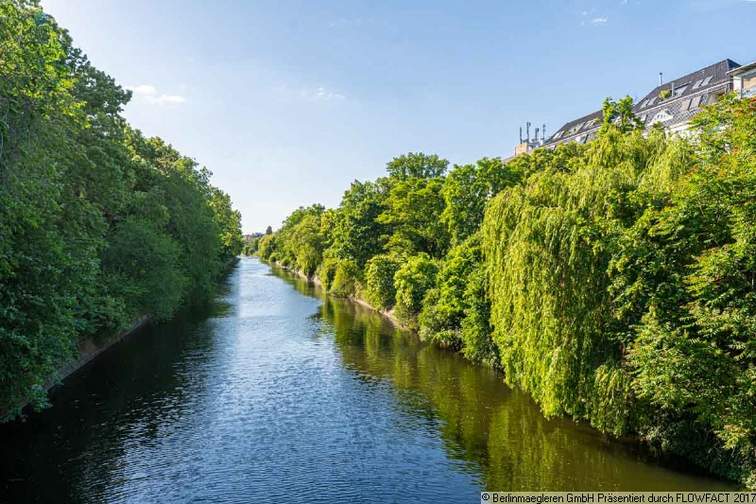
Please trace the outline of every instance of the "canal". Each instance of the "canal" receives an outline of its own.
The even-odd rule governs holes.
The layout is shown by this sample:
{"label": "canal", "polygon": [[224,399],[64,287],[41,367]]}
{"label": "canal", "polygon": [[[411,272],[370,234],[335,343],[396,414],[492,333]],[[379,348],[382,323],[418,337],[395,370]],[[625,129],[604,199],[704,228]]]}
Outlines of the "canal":
{"label": "canal", "polygon": [[562,419],[544,419],[527,395],[508,389],[493,370],[471,365],[457,355],[420,343],[415,336],[398,330],[379,315],[348,301],[326,298],[302,280],[245,257],[227,279],[222,293],[211,307],[145,329],[118,344],[64,382],[53,395],[53,408],[0,428],[0,502],[322,502],[478,502],[480,490],[652,490],[732,488],[727,484],[653,459],[632,446],[607,441],[590,428]]}

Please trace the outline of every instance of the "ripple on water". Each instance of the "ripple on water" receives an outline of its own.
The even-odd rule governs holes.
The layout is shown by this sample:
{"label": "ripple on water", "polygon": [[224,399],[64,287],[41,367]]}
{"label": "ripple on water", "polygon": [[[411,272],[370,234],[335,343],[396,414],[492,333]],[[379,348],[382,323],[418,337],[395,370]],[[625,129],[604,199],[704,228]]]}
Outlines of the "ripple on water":
{"label": "ripple on water", "polygon": [[492,371],[472,366],[456,356],[421,345],[413,338],[396,332],[381,318],[344,302],[323,300],[299,280],[269,274],[269,268],[253,259],[244,259],[230,276],[219,308],[204,318],[198,314],[151,328],[117,346],[67,381],[50,410],[0,431],[5,453],[11,453],[1,467],[12,502],[288,502],[294,497],[303,502],[475,502],[481,489],[671,488],[713,488],[727,485],[648,463],[641,454],[602,441],[591,432],[564,421],[545,421],[529,399],[505,388]]}

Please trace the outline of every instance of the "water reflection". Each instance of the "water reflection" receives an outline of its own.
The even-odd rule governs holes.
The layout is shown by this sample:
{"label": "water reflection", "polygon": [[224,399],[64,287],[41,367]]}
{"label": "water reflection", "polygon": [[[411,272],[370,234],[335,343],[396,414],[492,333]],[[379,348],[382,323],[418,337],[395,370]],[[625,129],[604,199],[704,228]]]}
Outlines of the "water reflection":
{"label": "water reflection", "polygon": [[321,314],[326,332],[332,332],[345,366],[367,380],[378,379],[390,381],[396,392],[397,399],[409,416],[424,418],[426,426],[438,429],[449,456],[460,461],[467,470],[478,475],[483,489],[528,490],[534,489],[571,490],[601,489],[606,490],[734,489],[733,485],[698,474],[682,471],[680,461],[667,460],[663,466],[638,447],[609,441],[591,428],[563,419],[545,419],[527,395],[505,386],[497,373],[488,368],[471,365],[458,355],[420,343],[415,336],[395,328],[383,317],[354,303],[327,297],[301,279],[276,270],[303,294],[319,296],[322,301]]}
{"label": "water reflection", "polygon": [[507,389],[493,370],[470,365],[458,355],[421,344],[413,335],[397,330],[380,315],[347,301],[328,298],[299,278],[247,258],[234,271],[216,305],[184,315],[167,324],[154,326],[119,344],[73,377],[54,396],[54,407],[25,421],[0,427],[0,502],[287,502],[293,495],[305,502],[476,502],[481,489],[511,490],[668,489],[727,488],[725,483],[650,463],[638,450],[604,440],[592,430],[564,420],[545,420],[526,395]]}

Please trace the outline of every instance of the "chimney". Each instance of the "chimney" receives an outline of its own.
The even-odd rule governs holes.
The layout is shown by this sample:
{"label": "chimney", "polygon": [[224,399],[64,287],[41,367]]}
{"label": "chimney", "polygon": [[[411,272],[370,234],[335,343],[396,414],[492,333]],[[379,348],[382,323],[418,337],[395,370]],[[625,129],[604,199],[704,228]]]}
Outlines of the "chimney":
{"label": "chimney", "polygon": [[659,72],[659,86],[662,86],[663,84],[663,73],[661,72]]}
{"label": "chimney", "polygon": [[530,128],[531,124],[528,120],[528,122],[526,122],[526,136],[527,142],[529,145],[530,141]]}

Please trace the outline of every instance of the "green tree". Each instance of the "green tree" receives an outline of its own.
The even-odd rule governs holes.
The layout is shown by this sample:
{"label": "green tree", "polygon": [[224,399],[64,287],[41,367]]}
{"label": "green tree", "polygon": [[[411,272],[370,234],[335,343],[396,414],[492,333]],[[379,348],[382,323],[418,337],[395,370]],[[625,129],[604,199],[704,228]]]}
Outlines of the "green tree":
{"label": "green tree", "polygon": [[448,161],[439,157],[435,154],[429,155],[422,153],[411,153],[396,157],[387,164],[387,171],[392,178],[401,180],[409,178],[437,178],[443,176],[448,166]]}
{"label": "green tree", "polygon": [[399,268],[401,263],[399,258],[391,255],[381,254],[373,257],[367,262],[365,270],[365,295],[368,301],[374,306],[380,309],[389,309],[394,305],[396,296],[396,290],[394,282],[394,277]]}
{"label": "green tree", "polygon": [[505,164],[498,158],[489,159],[485,158],[480,160],[474,165],[455,166],[447,175],[443,186],[442,193],[445,205],[441,217],[447,228],[453,244],[458,244],[477,231],[482,221],[486,203],[491,197],[507,187],[518,183],[521,176],[516,167]]}
{"label": "green tree", "polygon": [[394,276],[395,296],[395,310],[398,318],[415,325],[415,318],[422,308],[423,299],[426,293],[435,286],[438,265],[426,254],[420,254],[407,259],[396,272]]}
{"label": "green tree", "polygon": [[387,249],[398,254],[413,254],[426,253],[432,257],[441,258],[449,247],[449,236],[441,216],[444,210],[444,200],[442,194],[443,180],[436,178],[427,179],[409,178],[397,182],[392,185],[385,203],[387,208],[378,216],[377,221],[392,231],[386,245]]}

